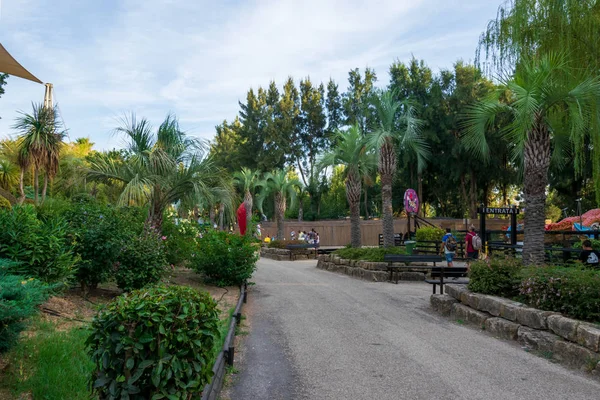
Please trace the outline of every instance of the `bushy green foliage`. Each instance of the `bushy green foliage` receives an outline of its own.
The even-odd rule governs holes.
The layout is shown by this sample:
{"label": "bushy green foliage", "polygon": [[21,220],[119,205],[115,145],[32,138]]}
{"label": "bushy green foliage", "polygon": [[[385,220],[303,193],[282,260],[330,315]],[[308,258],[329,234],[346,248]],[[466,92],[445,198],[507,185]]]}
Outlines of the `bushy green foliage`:
{"label": "bushy green foliage", "polygon": [[[47,299],[50,288],[38,280],[33,278],[26,278],[22,276],[10,275],[0,271],[0,352],[4,352],[13,345],[16,341],[20,332],[25,328],[25,320],[37,312],[37,306],[42,303]],[[8,265],[7,260],[0,260],[0,266]]]}
{"label": "bushy green foliage", "polygon": [[207,277],[215,281],[218,286],[238,285],[249,279],[252,275],[256,267],[257,256],[256,249],[251,238],[247,237],[220,231],[211,230],[203,234],[198,241],[199,249],[192,261],[193,268],[198,272],[204,273]]}
{"label": "bushy green foliage", "polygon": [[477,261],[471,264],[469,276],[470,280],[468,286],[469,290],[480,293],[499,296],[512,297],[517,294],[520,281],[520,273],[522,266],[521,262],[511,257],[493,257],[484,261]]}
{"label": "bushy green foliage", "polygon": [[560,312],[573,318],[596,322],[600,322],[600,271],[581,267],[553,267],[535,268],[537,267],[528,268],[523,271],[523,279],[519,287],[519,293],[523,301],[532,306],[544,310]]}
{"label": "bushy green foliage", "polygon": [[174,219],[170,218],[166,218],[163,223],[162,228],[162,233],[167,238],[165,242],[166,257],[169,264],[180,265],[188,262],[197,251],[198,247],[197,239],[199,238],[200,232],[197,222],[186,219],[179,219],[176,224]]}
{"label": "bushy green foliage", "polygon": [[275,240],[268,243],[268,247],[271,248],[285,249],[289,245],[300,245],[307,244],[307,242],[306,241],[294,240],[282,241],[284,240]]}
{"label": "bushy green foliage", "polygon": [[48,282],[67,281],[73,276],[78,258],[74,255],[72,246],[68,238],[68,225],[64,218],[53,216],[43,219],[38,218],[34,207],[27,205],[12,208],[12,210],[0,209],[0,257],[8,258],[15,261],[20,261],[20,267],[17,272],[28,277],[36,277]]}
{"label": "bushy green foliage", "polygon": [[[592,248],[598,251],[600,251],[600,240],[590,239],[589,239],[592,245]],[[573,246],[575,248],[581,249],[582,247],[583,241],[578,241],[580,242],[576,242]]]}
{"label": "bushy green foliage", "polygon": [[355,248],[347,247],[345,248],[336,250],[334,253],[344,259],[357,260],[369,261],[374,262],[380,262],[384,261],[384,254],[405,254],[405,250],[399,247],[385,248]]}
{"label": "bushy green foliage", "polygon": [[219,318],[216,303],[208,293],[200,293],[190,288],[177,286],[168,287],[160,286],[135,291],[117,298],[98,314],[92,325],[93,331],[88,341],[95,368],[93,378],[95,391],[104,399],[160,399],[164,398],[185,399],[198,396],[204,386],[211,378],[214,356],[212,351],[214,342],[218,337]]}
{"label": "bushy green foliage", "polygon": [[416,239],[418,242],[425,241],[432,241],[441,242],[443,236],[444,236],[445,232],[443,229],[436,227],[421,227],[416,232]]}
{"label": "bushy green foliage", "polygon": [[0,196],[0,209],[9,209],[9,211],[12,207],[10,202],[9,201],[9,200],[2,196]]}
{"label": "bushy green foliage", "polygon": [[115,269],[115,277],[118,287],[125,291],[130,291],[136,289],[140,289],[148,285],[156,283],[161,279],[165,272],[168,264],[165,255],[164,242],[166,238],[150,228],[146,228],[142,234],[134,236],[124,244],[117,258]]}
{"label": "bushy green foliage", "polygon": [[35,334],[22,339],[7,356],[11,365],[20,366],[16,368],[9,368],[5,383],[16,393],[28,393],[34,399],[55,399],[90,400],[89,378],[93,370],[93,364],[87,354],[85,341],[89,335],[89,330],[78,327],[67,331],[56,330],[55,326],[51,324],[38,322],[35,327]]}

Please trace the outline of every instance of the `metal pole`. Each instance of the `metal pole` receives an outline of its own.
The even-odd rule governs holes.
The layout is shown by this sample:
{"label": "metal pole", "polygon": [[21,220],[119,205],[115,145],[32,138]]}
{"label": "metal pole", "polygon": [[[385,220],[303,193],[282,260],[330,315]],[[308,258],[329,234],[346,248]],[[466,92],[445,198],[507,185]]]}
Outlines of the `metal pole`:
{"label": "metal pole", "polygon": [[514,211],[511,215],[511,245],[514,245],[513,246],[517,244],[517,221],[516,206],[513,205],[512,207]]}
{"label": "metal pole", "polygon": [[485,249],[487,241],[486,228],[486,215],[485,210],[483,205],[482,203],[479,210],[480,224],[480,236],[482,240],[482,248]]}

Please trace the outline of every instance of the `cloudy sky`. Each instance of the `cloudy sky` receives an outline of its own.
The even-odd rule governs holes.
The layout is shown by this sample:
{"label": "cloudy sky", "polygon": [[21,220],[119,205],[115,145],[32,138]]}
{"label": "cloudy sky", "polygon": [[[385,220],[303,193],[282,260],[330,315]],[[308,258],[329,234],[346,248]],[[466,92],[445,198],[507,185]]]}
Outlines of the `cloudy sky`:
{"label": "cloudy sky", "polygon": [[[101,149],[120,147],[121,140],[111,133],[122,113],[133,111],[158,124],[170,110],[179,117],[183,129],[193,135],[209,139],[214,136],[214,127],[224,119],[232,119],[238,111],[238,100],[243,98],[250,87],[267,86],[271,79],[280,85],[289,74],[296,79],[308,76],[314,81],[325,81],[332,77],[345,90],[348,70],[368,66],[377,70],[381,86],[387,84],[387,68],[395,60],[408,61],[412,55],[427,62],[432,69],[451,68],[456,59],[473,60],[479,35],[496,13],[500,0],[146,0],[0,0],[2,4],[0,20],[0,41],[15,58],[41,80],[55,84],[55,96],[71,139],[89,136]],[[14,135],[11,127],[18,110],[29,111],[31,102],[42,102],[44,91],[43,85],[11,77],[0,101],[0,137]]]}

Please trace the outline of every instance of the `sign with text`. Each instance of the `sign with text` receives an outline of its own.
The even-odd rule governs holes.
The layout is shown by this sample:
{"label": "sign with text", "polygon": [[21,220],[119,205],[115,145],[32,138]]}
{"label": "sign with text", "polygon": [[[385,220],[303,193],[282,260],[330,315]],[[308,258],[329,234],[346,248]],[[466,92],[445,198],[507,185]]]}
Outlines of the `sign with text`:
{"label": "sign with text", "polygon": [[517,208],[505,208],[485,207],[480,207],[478,211],[480,213],[487,214],[506,215],[510,215],[519,214],[520,212],[521,211]]}

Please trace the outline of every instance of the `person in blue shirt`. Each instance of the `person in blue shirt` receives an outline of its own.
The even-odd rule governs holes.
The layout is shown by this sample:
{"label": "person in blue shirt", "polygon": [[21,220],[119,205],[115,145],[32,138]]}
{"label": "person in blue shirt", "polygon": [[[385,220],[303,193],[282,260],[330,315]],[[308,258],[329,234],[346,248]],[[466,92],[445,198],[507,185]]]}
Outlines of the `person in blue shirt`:
{"label": "person in blue shirt", "polygon": [[453,267],[453,259],[455,254],[456,248],[456,243],[457,243],[456,239],[452,234],[450,228],[446,228],[446,233],[442,239],[442,243],[446,260],[449,267]]}

